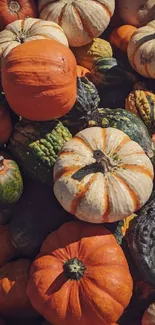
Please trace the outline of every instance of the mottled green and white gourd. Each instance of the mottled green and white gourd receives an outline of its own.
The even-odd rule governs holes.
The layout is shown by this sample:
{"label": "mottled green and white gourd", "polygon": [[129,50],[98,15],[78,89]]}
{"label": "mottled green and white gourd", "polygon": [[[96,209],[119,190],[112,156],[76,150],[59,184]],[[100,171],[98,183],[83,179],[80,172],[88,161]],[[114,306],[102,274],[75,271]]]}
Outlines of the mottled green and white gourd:
{"label": "mottled green and white gourd", "polygon": [[32,178],[40,181],[48,185],[52,185],[52,169],[58,155],[62,147],[66,141],[71,140],[72,136],[68,129],[59,121],[55,120],[47,122],[33,122],[23,119],[15,125],[14,132],[10,140],[9,148],[12,153],[16,158],[23,171]]}

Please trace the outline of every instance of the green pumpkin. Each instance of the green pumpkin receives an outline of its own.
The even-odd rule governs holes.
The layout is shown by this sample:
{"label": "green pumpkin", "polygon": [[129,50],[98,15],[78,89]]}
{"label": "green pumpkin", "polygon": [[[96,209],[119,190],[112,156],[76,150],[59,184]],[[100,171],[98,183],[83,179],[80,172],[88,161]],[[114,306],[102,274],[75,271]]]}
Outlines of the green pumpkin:
{"label": "green pumpkin", "polygon": [[1,154],[0,152],[0,210],[6,209],[9,206],[17,202],[21,195],[23,190],[23,182],[21,174],[18,166],[17,163],[8,156],[2,152]]}
{"label": "green pumpkin", "polygon": [[87,127],[97,126],[105,128],[109,127],[113,127],[121,130],[129,136],[132,140],[137,142],[143,149],[148,156],[154,161],[155,150],[153,141],[152,140],[145,125],[142,121],[142,120],[130,112],[127,111],[123,109],[119,109],[99,108],[94,112],[90,115],[85,117],[81,122],[81,130]]}
{"label": "green pumpkin", "polygon": [[69,131],[60,121],[56,120],[51,121],[47,122],[33,122],[25,120],[22,120],[15,125],[14,132],[10,140],[9,147],[10,150],[15,157],[24,172],[32,178],[36,179],[42,182],[52,186],[53,182],[53,178],[52,169],[59,153],[61,149],[65,142],[71,139],[72,137]]}
{"label": "green pumpkin", "polygon": [[155,189],[150,198],[144,207],[137,212],[137,216],[131,223],[126,235],[126,239],[128,244],[129,249],[135,264],[140,272],[142,279],[151,285],[155,286],[155,260],[154,256],[155,248]]}
{"label": "green pumpkin", "polygon": [[114,58],[105,58],[103,57],[94,62],[91,72],[92,78],[93,83],[97,86],[100,87],[115,87],[124,83],[130,82],[134,83],[137,79],[136,75],[131,71],[130,70],[128,71],[124,65],[120,62]]}
{"label": "green pumpkin", "polygon": [[80,122],[80,118],[84,115],[88,115],[90,114],[97,109],[100,101],[100,98],[97,90],[95,86],[88,78],[84,77],[78,77],[77,80],[77,97],[75,105],[73,107],[68,114],[67,114],[60,119],[63,123],[64,125],[68,127],[72,134],[76,134],[75,128]]}

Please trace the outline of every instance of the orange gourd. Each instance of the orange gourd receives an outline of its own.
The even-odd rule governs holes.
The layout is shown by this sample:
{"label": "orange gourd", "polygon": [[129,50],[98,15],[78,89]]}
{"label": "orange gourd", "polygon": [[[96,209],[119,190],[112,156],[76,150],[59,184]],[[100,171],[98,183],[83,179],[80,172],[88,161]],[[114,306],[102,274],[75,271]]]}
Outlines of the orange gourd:
{"label": "orange gourd", "polygon": [[47,237],[43,243],[39,254],[36,259],[32,262],[27,289],[27,293],[33,307],[46,319],[50,322],[57,325],[85,325],[89,322],[89,325],[107,325],[117,321],[130,301],[133,285],[127,262],[121,247],[117,243],[115,237],[106,229],[102,226],[88,224],[77,221],[73,221],[64,224],[58,230],[53,232]]}
{"label": "orange gourd", "polygon": [[1,31],[9,24],[14,21],[19,19],[23,19],[29,17],[37,17],[37,10],[35,4],[33,0],[0,0],[0,31]]}
{"label": "orange gourd", "polygon": [[0,104],[0,145],[6,143],[10,137],[12,130],[12,124],[9,112],[8,111],[4,106],[3,104]]}
{"label": "orange gourd", "polygon": [[84,66],[77,65],[77,77],[89,77],[91,73],[90,72],[87,68],[83,67]]}
{"label": "orange gourd", "polygon": [[40,121],[44,121],[58,118],[68,113],[75,103],[77,94],[76,82],[77,78],[76,61],[74,56],[68,47],[54,40],[45,40],[35,40],[24,43],[12,50],[3,61],[2,70],[2,84],[8,103],[16,114],[30,120]]}
{"label": "orange gourd", "polygon": [[110,35],[109,40],[112,46],[116,47],[117,48],[126,53],[127,51],[128,44],[130,40],[130,39],[133,34],[137,29],[136,27],[129,25],[124,25],[119,27],[118,27],[114,29]]}
{"label": "orange gourd", "polygon": [[17,255],[17,252],[14,246],[12,245],[11,240],[10,234],[9,232],[9,228],[7,224],[6,226],[4,226],[0,227],[0,241],[1,245],[0,254],[0,267],[4,266],[7,263]]}

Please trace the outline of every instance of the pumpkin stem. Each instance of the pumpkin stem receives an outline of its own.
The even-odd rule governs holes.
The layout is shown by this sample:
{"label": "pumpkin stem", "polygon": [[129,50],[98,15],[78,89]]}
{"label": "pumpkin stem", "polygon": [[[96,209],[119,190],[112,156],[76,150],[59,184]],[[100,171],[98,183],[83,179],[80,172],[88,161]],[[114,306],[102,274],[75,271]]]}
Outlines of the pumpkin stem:
{"label": "pumpkin stem", "polygon": [[83,276],[85,269],[86,271],[86,268],[82,262],[78,259],[76,257],[72,259],[70,259],[64,263],[63,268],[64,269],[64,273],[66,277],[67,278],[71,280],[81,280],[79,279]]}
{"label": "pumpkin stem", "polygon": [[13,0],[9,2],[9,10],[13,12],[13,13],[17,13],[20,9],[21,8],[18,2],[17,1],[13,1]]}
{"label": "pumpkin stem", "polygon": [[4,157],[2,156],[0,156],[0,170],[1,172],[4,168]]}
{"label": "pumpkin stem", "polygon": [[108,171],[112,170],[113,167],[117,166],[117,165],[113,163],[111,159],[103,152],[100,150],[95,150],[93,154],[93,155],[96,160],[96,162],[100,164],[104,169],[104,173],[108,172]]}

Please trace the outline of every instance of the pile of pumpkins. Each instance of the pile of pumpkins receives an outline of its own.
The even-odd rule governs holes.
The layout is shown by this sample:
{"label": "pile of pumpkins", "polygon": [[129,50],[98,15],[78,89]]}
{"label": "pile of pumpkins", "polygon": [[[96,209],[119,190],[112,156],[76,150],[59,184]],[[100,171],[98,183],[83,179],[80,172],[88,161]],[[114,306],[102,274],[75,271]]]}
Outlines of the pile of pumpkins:
{"label": "pile of pumpkins", "polygon": [[0,325],[95,325],[155,325],[155,190],[154,186],[155,148],[155,0],[4,0],[0,0],[0,244]]}

